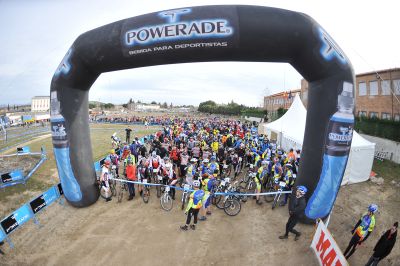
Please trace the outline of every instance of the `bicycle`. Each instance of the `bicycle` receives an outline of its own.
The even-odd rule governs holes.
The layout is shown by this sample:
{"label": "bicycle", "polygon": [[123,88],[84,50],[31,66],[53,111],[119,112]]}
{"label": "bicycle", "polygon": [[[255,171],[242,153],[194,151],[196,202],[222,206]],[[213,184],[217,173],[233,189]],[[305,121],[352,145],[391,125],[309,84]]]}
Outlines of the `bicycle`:
{"label": "bicycle", "polygon": [[124,182],[120,181],[119,190],[118,188],[117,197],[117,202],[120,203],[121,203],[123,197],[124,191],[128,191],[128,187],[126,182]]}
{"label": "bicycle", "polygon": [[184,210],[185,205],[187,204],[190,191],[191,187],[192,186],[188,184],[184,184],[184,189],[182,193],[182,197],[181,200],[182,204],[181,206],[181,210]]}
{"label": "bicycle", "polygon": [[[271,176],[269,176],[267,181],[266,188],[266,192],[271,193],[276,191],[275,186],[275,182],[273,177]],[[270,201],[271,203],[274,199],[274,194],[266,194],[268,195],[264,195],[264,200],[269,203]]]}
{"label": "bicycle", "polygon": [[147,183],[147,179],[143,179],[142,181],[143,185],[144,183],[142,191],[142,196],[143,202],[147,204],[149,202],[150,194],[150,190],[148,185],[146,185]]}
{"label": "bicycle", "polygon": [[[236,216],[241,210],[241,205],[240,200],[241,202],[241,196],[235,195],[228,195],[225,199],[224,207],[224,211],[227,215],[232,216]],[[229,186],[228,191],[228,192],[233,193],[234,193],[238,192],[235,186]],[[238,183],[236,182],[233,184],[235,185]]]}
{"label": "bicycle", "polygon": [[116,165],[112,165],[111,170],[109,183],[112,194],[112,196],[116,196],[117,195],[116,186],[116,180],[113,179],[116,178]]}
{"label": "bicycle", "polygon": [[278,186],[279,184],[279,189],[278,187],[277,192],[279,193],[275,194],[274,200],[272,204],[272,209],[274,209],[278,203],[280,198],[282,194],[282,192],[286,186],[286,183],[282,181],[279,181]]}
{"label": "bicycle", "polygon": [[160,203],[163,210],[168,211],[170,211],[171,210],[173,206],[173,202],[172,197],[171,198],[169,191],[170,193],[170,188],[169,186],[165,186],[164,193],[160,199]]}
{"label": "bicycle", "polygon": [[153,169],[153,180],[155,184],[160,184],[158,185],[156,186],[156,190],[157,198],[160,198],[161,196],[161,187],[160,185],[162,182],[162,178],[163,180],[162,176],[158,175],[158,171],[157,169]]}

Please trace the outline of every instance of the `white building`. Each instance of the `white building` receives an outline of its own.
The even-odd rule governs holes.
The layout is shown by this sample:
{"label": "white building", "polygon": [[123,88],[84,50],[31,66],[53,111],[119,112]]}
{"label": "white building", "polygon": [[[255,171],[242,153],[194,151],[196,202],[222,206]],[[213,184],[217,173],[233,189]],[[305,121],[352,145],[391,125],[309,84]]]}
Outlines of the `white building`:
{"label": "white building", "polygon": [[31,112],[48,112],[50,108],[50,97],[48,96],[36,96],[32,98],[31,108]]}
{"label": "white building", "polygon": [[139,111],[153,111],[160,110],[160,106],[158,105],[148,104],[150,105],[142,104],[136,104],[136,108],[135,109]]}

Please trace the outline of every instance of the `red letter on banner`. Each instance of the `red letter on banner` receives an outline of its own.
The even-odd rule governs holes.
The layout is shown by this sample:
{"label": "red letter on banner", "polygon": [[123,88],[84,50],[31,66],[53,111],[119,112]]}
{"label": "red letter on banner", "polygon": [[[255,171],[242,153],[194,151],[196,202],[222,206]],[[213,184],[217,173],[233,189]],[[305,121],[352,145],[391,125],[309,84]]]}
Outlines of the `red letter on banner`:
{"label": "red letter on banner", "polygon": [[325,257],[322,262],[323,265],[330,266],[332,265],[336,258],[336,251],[333,249],[331,249],[331,250]]}
{"label": "red letter on banner", "polygon": [[316,250],[320,252],[320,257],[322,262],[323,260],[324,254],[326,250],[330,247],[331,243],[330,243],[329,239],[327,239],[324,241],[325,234],[321,229],[321,235],[318,242],[316,246]]}

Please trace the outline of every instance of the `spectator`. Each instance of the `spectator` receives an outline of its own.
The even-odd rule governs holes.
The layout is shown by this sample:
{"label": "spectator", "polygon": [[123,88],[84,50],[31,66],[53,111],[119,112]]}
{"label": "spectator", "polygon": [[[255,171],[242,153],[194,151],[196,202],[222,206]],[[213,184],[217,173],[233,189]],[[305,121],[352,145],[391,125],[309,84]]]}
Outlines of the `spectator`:
{"label": "spectator", "polygon": [[129,143],[130,143],[130,135],[132,130],[129,126],[125,129],[126,133],[126,142]]}
{"label": "spectator", "polygon": [[[131,159],[128,159],[126,169],[126,176],[129,181],[137,181],[136,171],[136,167],[133,163]],[[128,186],[129,196],[128,201],[132,200],[135,196],[135,192],[134,183],[132,183],[128,182]]]}
{"label": "spectator", "polygon": [[373,250],[374,252],[367,263],[366,266],[373,266],[378,265],[379,262],[383,259],[390,254],[391,251],[395,244],[397,235],[398,222],[395,222],[392,227],[383,234],[375,246]]}

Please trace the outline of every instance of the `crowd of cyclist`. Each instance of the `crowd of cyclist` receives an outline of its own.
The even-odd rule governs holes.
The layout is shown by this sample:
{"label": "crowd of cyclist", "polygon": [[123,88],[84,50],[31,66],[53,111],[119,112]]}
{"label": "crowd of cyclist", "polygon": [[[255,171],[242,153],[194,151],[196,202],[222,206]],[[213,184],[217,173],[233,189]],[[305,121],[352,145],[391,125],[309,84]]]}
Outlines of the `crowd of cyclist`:
{"label": "crowd of cyclist", "polygon": [[[247,167],[256,173],[254,180],[256,184],[254,193],[259,193],[266,188],[267,181],[272,178],[276,184],[280,181],[286,182],[285,190],[291,190],[295,180],[300,158],[300,151],[291,150],[287,153],[270,141],[263,134],[258,134],[256,125],[233,120],[214,119],[175,119],[142,143],[136,138],[130,143],[125,142],[120,144],[120,156],[113,150],[105,162],[107,166],[102,169],[107,169],[111,165],[119,165],[119,161],[123,161],[125,175],[129,180],[141,182],[145,180],[151,183],[153,170],[163,177],[162,184],[174,186],[186,183],[194,187],[196,179],[200,181],[208,178],[212,180],[227,176],[235,178]],[[130,194],[129,200],[133,199],[135,193],[133,185],[129,190]],[[285,195],[281,205],[286,204],[289,193]],[[260,196],[256,195],[256,204],[261,204]],[[171,192],[172,198],[175,199],[175,190],[172,186]],[[136,165],[135,171],[126,171],[126,167],[131,168]],[[113,142],[119,142],[113,135]]]}

